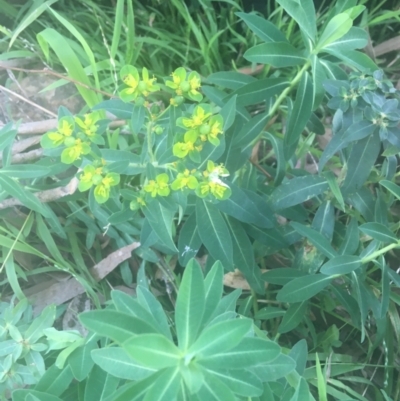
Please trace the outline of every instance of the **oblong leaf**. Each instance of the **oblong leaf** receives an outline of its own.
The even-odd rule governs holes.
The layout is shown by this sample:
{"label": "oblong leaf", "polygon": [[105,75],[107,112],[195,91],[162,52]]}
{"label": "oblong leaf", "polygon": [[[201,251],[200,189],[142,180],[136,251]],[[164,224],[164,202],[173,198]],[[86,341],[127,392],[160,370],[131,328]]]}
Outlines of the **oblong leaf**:
{"label": "oblong leaf", "polygon": [[241,106],[246,106],[255,104],[266,101],[268,99],[280,93],[289,85],[289,81],[285,78],[267,78],[252,82],[248,84],[233,92],[233,95],[237,95],[237,104]]}
{"label": "oblong leaf", "polygon": [[314,102],[313,94],[314,95],[312,80],[310,76],[306,71],[302,76],[296,95],[296,97],[290,117],[288,121],[284,138],[284,152],[286,160],[289,160],[295,151],[301,134],[310,118]]}
{"label": "oblong leaf", "polygon": [[394,243],[398,242],[398,239],[394,233],[383,224],[374,222],[369,222],[371,223],[366,223],[360,226],[359,225],[359,230],[376,240],[380,241],[384,243]]}
{"label": "oblong leaf", "polygon": [[313,275],[308,275],[303,277],[297,278],[288,283],[278,292],[277,296],[277,300],[290,303],[301,302],[309,299],[316,295],[329,285],[333,279],[329,276],[321,274],[317,274]]}
{"label": "oblong leaf", "polygon": [[201,324],[204,311],[205,299],[203,274],[199,265],[195,259],[191,259],[185,269],[179,290],[176,304],[175,315],[175,321],[179,347],[183,350],[187,350],[194,342],[196,338]]}
{"label": "oblong leaf", "polygon": [[320,177],[313,175],[313,176],[296,177],[282,184],[274,190],[270,198],[270,203],[274,211],[282,210],[301,203],[321,194],[327,190],[329,186],[326,180]]}
{"label": "oblong leaf", "polygon": [[280,348],[276,343],[258,338],[245,337],[239,345],[232,349],[222,353],[217,353],[206,358],[198,359],[198,363],[206,367],[210,367],[212,369],[241,369],[251,367],[266,362],[266,361],[275,359],[280,353]]}
{"label": "oblong leaf", "polygon": [[324,236],[314,229],[306,226],[300,223],[292,222],[291,225],[294,229],[302,235],[306,237],[318,250],[329,258],[333,258],[338,254],[336,250],[332,247],[329,240]]}
{"label": "oblong leaf", "polygon": [[257,45],[249,49],[244,53],[243,57],[251,62],[271,65],[278,68],[288,67],[305,64],[306,60],[302,53],[287,42],[272,42],[263,44]]}
{"label": "oblong leaf", "polygon": [[85,312],[79,315],[79,320],[88,328],[92,331],[101,335],[108,337],[117,342],[121,343],[132,337],[132,336],[147,333],[157,333],[157,330],[146,322],[140,319],[121,312],[110,310],[96,310],[94,311]]}
{"label": "oblong leaf", "polygon": [[357,269],[361,266],[361,260],[358,256],[346,255],[340,255],[330,260],[321,267],[320,272],[326,275],[347,274]]}
{"label": "oblong leaf", "polygon": [[108,347],[106,348],[96,349],[91,352],[91,356],[96,364],[100,366],[103,370],[112,375],[119,378],[129,380],[140,380],[154,373],[156,370],[143,366],[130,357],[125,349],[118,347]]}
{"label": "oblong leaf", "polygon": [[193,345],[189,348],[188,353],[192,353],[196,355],[196,358],[203,358],[216,353],[220,353],[228,350],[236,346],[250,330],[252,326],[252,321],[249,319],[236,319],[229,321],[224,321],[208,327],[203,331]]}
{"label": "oblong leaf", "polygon": [[278,329],[278,333],[286,333],[296,328],[300,323],[303,319],[308,306],[307,300],[302,302],[294,303],[291,304],[283,317]]}
{"label": "oblong leaf", "polygon": [[264,18],[254,14],[241,12],[235,13],[243,20],[253,33],[261,39],[266,42],[287,42],[287,39],[283,33],[272,23]]}
{"label": "oblong leaf", "polygon": [[257,79],[250,75],[242,74],[238,72],[232,71],[225,71],[223,72],[217,72],[212,74],[207,77],[207,81],[215,85],[221,86],[221,87],[234,90],[238,89],[247,84],[257,81]]}
{"label": "oblong leaf", "polygon": [[215,260],[220,260],[226,270],[232,270],[233,262],[233,249],[232,242],[228,228],[219,211],[214,205],[198,197],[196,204],[196,218],[198,225],[199,236],[209,252],[213,256]]}
{"label": "oblong leaf", "polygon": [[159,370],[168,367],[177,366],[181,356],[181,352],[175,344],[164,336],[160,334],[151,334],[138,335],[129,339],[122,344],[122,348],[128,353],[128,355],[145,367]]}

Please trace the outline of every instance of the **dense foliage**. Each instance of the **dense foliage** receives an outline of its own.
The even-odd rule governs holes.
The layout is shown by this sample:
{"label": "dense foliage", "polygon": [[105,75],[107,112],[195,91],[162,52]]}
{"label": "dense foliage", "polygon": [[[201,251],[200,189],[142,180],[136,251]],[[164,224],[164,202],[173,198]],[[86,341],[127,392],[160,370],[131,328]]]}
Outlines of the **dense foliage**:
{"label": "dense foliage", "polygon": [[[227,1],[233,9],[205,2],[197,6],[174,0],[162,5],[171,18],[150,32],[137,16],[149,14],[150,28],[159,11],[130,1],[117,1],[115,10],[104,12],[92,2],[82,1],[94,14],[113,22],[111,36],[99,25],[105,44],[99,44],[52,1],[29,4],[20,10],[24,16],[12,32],[1,29],[18,50],[5,52],[3,60],[32,56],[63,66],[87,105],[76,115],[63,106],[58,111],[57,126],[40,137],[40,160],[18,165],[12,155],[19,128],[10,122],[0,130],[1,172],[3,294],[14,294],[11,301],[0,304],[0,362],[4,369],[0,381],[0,398],[16,400],[99,400],[114,401],[137,400],[288,400],[396,400],[400,391],[398,380],[399,305],[397,264],[399,183],[397,169],[400,146],[399,92],[380,66],[362,51],[370,40],[364,24],[398,17],[398,13],[377,15],[355,0],[340,0],[317,13],[313,1],[278,0],[269,18],[242,10],[238,3]],[[23,282],[48,273],[61,273],[76,281],[91,298],[96,309],[79,314],[87,335],[60,326],[55,319],[64,313],[65,307],[48,306],[38,317],[28,305],[29,289]],[[122,259],[106,283],[95,271],[107,254],[139,242],[130,260]],[[22,33],[35,32],[38,43],[23,51]],[[233,54],[240,65],[252,64],[248,69],[228,71]],[[45,29],[34,31],[43,12],[49,14]],[[122,284],[134,290],[135,296],[110,288]],[[34,261],[34,268],[26,269],[21,253]],[[173,25],[187,34],[183,35],[165,33]],[[13,19],[16,8],[6,5],[7,15]],[[195,18],[192,6],[201,11]]]}

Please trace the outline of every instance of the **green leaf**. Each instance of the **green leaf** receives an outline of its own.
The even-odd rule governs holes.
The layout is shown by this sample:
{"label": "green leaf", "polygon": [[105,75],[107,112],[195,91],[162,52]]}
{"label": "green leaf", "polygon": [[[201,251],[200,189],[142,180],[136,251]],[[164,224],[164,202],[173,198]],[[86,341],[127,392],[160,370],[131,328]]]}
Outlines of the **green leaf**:
{"label": "green leaf", "polygon": [[92,108],[93,111],[100,110],[105,110],[113,114],[117,118],[126,120],[130,120],[132,116],[133,108],[132,104],[123,102],[121,99],[111,99],[99,103]]}
{"label": "green leaf", "polygon": [[235,91],[232,95],[238,95],[237,100],[237,104],[240,106],[247,106],[252,105],[263,102],[282,92],[289,84],[288,80],[285,78],[266,78],[248,84]]}
{"label": "green leaf", "polygon": [[296,362],[296,372],[303,376],[307,363],[308,353],[308,349],[307,342],[305,339],[301,339],[294,345],[290,351],[289,356],[295,360]]}
{"label": "green leaf", "polygon": [[374,222],[369,222],[371,223],[366,223],[360,226],[359,225],[359,229],[365,234],[375,239],[384,243],[394,243],[398,242],[398,239],[394,233],[383,224]]}
{"label": "green leaf", "polygon": [[274,179],[274,183],[277,188],[280,185],[285,176],[286,172],[286,162],[284,152],[283,144],[283,140],[268,132],[265,132],[263,136],[270,142],[273,148],[274,153],[276,160],[276,170]]}
{"label": "green leaf", "polygon": [[286,333],[291,331],[297,327],[303,319],[308,306],[308,302],[306,301],[296,303],[292,303],[289,307],[284,316],[278,329],[278,333]]}
{"label": "green leaf", "polygon": [[308,37],[315,43],[316,30],[316,14],[314,6],[313,0],[303,0],[299,1],[295,0],[276,0],[284,9],[299,25],[301,30],[305,32]]}
{"label": "green leaf", "polygon": [[252,369],[263,382],[273,382],[287,375],[291,372],[295,370],[296,366],[296,362],[290,357],[281,353],[278,357],[268,363],[259,365]]}
{"label": "green leaf", "polygon": [[140,380],[147,377],[157,371],[143,366],[131,358],[123,348],[117,347],[108,347],[106,348],[96,349],[91,352],[91,357],[96,364],[100,366],[103,370],[112,375],[119,378],[129,380]]}
{"label": "green leaf", "polygon": [[399,186],[392,182],[387,180],[382,180],[378,183],[387,189],[398,199],[400,199],[400,186]]}
{"label": "green leaf", "polygon": [[328,47],[324,49],[324,51],[334,56],[343,61],[347,64],[356,68],[361,71],[365,71],[367,72],[370,70],[374,71],[380,68],[365,54],[355,50],[344,50],[336,48],[332,49]]}
{"label": "green leaf", "polygon": [[40,401],[62,401],[60,398],[54,395],[48,394],[47,393],[34,390],[30,389],[18,389],[13,391],[12,396],[13,401],[25,401],[27,396],[33,396]]}
{"label": "green leaf", "polygon": [[20,33],[24,30],[30,25],[45,11],[54,3],[58,0],[49,0],[39,3],[33,3],[26,14],[22,20],[15,29],[10,40],[9,49],[10,49]]}
{"label": "green leaf", "polygon": [[328,190],[329,186],[326,180],[315,175],[308,175],[310,176],[296,177],[283,183],[274,190],[270,198],[270,204],[274,211],[282,210],[301,203],[314,197],[319,195]]}
{"label": "green leaf", "polygon": [[131,315],[145,321],[151,325],[155,328],[157,328],[159,333],[165,335],[170,336],[168,325],[165,331],[165,322],[163,327],[160,327],[158,320],[154,318],[150,311],[144,307],[135,299],[131,296],[121,291],[115,291],[115,290],[111,292],[111,296],[115,306],[118,311],[124,313]]}
{"label": "green leaf", "polygon": [[333,279],[329,276],[321,274],[317,274],[313,275],[308,275],[303,277],[297,278],[288,283],[278,292],[277,297],[277,301],[292,303],[301,302],[309,299],[316,295],[329,285]]}
{"label": "green leaf", "polygon": [[94,311],[84,312],[79,315],[79,320],[90,330],[103,336],[105,336],[119,343],[122,343],[133,336],[146,333],[157,333],[156,329],[146,322],[140,319],[127,314],[112,310],[96,310]]}
{"label": "green leaf", "polygon": [[73,379],[72,371],[68,365],[63,369],[58,369],[55,365],[51,365],[46,371],[34,388],[37,391],[39,391],[57,396],[60,396],[69,386]]}
{"label": "green leaf", "polygon": [[307,383],[305,379],[301,378],[296,388],[295,394],[293,396],[290,401],[297,401],[310,400],[310,391]]}
{"label": "green leaf", "polygon": [[351,150],[347,164],[347,174],[341,188],[344,196],[354,192],[362,186],[368,177],[380,152],[380,139],[379,135],[376,131],[374,134],[355,143]]}
{"label": "green leaf", "polygon": [[170,326],[165,312],[161,304],[153,294],[149,290],[142,285],[138,285],[136,291],[137,295],[137,299],[140,304],[149,311],[157,323],[157,327],[160,329],[160,333],[172,340],[172,336],[170,330]]}
{"label": "green leaf", "polygon": [[356,27],[352,27],[344,36],[325,47],[330,49],[339,50],[348,50],[361,49],[367,46],[368,40],[368,34],[364,29]]}
{"label": "green leaf", "polygon": [[318,250],[329,258],[332,258],[338,255],[337,251],[332,247],[329,240],[319,232],[312,228],[296,222],[292,222],[291,225],[296,231],[307,238]]}
{"label": "green leaf", "polygon": [[237,12],[236,15],[240,17],[244,21],[251,31],[261,39],[266,42],[287,42],[285,35],[272,23],[264,18],[261,17],[254,14],[249,13]]}
{"label": "green leaf", "polygon": [[328,23],[320,37],[316,47],[315,51],[319,52],[322,49],[341,38],[349,31],[353,24],[353,21],[347,13],[342,13],[333,17]]}
{"label": "green leaf", "polygon": [[177,252],[178,251],[172,238],[172,226],[175,213],[169,209],[165,208],[158,200],[154,200],[154,201],[147,204],[143,209],[144,214],[148,221],[150,225],[162,243],[173,252]]}
{"label": "green leaf", "polygon": [[265,130],[267,124],[270,119],[269,113],[259,113],[244,125],[241,129],[238,134],[234,136],[232,143],[232,147],[242,147],[251,143]]}
{"label": "green leaf", "polygon": [[284,138],[284,152],[286,160],[289,160],[295,151],[301,134],[306,126],[307,123],[310,118],[314,102],[313,93],[313,85],[309,75],[306,71],[302,76],[296,95],[296,97],[293,108],[288,121]]}
{"label": "green leaf", "polygon": [[206,380],[196,395],[196,401],[204,400],[211,401],[236,401],[237,399],[234,395],[230,388],[223,382],[210,372],[210,373],[205,372],[205,376]]}
{"label": "green leaf", "polygon": [[257,397],[261,395],[263,391],[263,387],[261,382],[256,375],[247,370],[240,370],[220,371],[208,370],[212,375],[217,378],[229,388],[232,392],[241,396],[248,397]]}
{"label": "green leaf", "polygon": [[189,348],[188,353],[196,355],[196,359],[211,356],[216,353],[221,353],[230,349],[239,344],[239,343],[252,328],[252,321],[249,319],[237,319],[229,321],[224,321],[208,327],[203,331],[193,345]]}
{"label": "green leaf", "polygon": [[130,122],[130,127],[133,133],[133,134],[137,135],[144,127],[145,117],[146,119],[146,114],[148,114],[146,107],[142,105],[138,106],[139,105],[134,105],[132,112],[132,116]]}
{"label": "green leaf", "polygon": [[175,368],[166,368],[161,374],[147,393],[143,401],[168,401],[175,400],[178,393],[180,384],[181,378],[179,374],[179,369]]}
{"label": "green leaf", "polygon": [[222,116],[224,124],[223,125],[223,131],[225,132],[231,127],[234,122],[236,115],[236,105],[237,95],[235,95],[227,101],[220,111],[219,114]]}
{"label": "green leaf", "polygon": [[279,285],[284,285],[296,278],[306,276],[304,275],[308,274],[296,268],[276,268],[262,274],[262,278],[268,283]]}
{"label": "green leaf", "polygon": [[254,318],[257,320],[267,320],[272,319],[283,316],[285,315],[285,311],[279,308],[275,307],[266,307],[261,309],[255,314]]}
{"label": "green leaf", "polygon": [[246,51],[243,56],[246,59],[251,62],[269,65],[278,68],[290,67],[304,64],[306,60],[302,53],[287,42],[271,42],[254,46]]}
{"label": "green leaf", "polygon": [[214,205],[200,198],[197,198],[196,207],[196,220],[197,220],[199,236],[209,252],[216,260],[220,260],[226,270],[232,270],[233,262],[233,249],[232,242],[228,228],[221,214]]}
{"label": "green leaf", "polygon": [[53,28],[46,28],[37,35],[37,39],[42,50],[45,55],[47,60],[49,60],[49,45],[56,54],[61,63],[68,73],[69,76],[76,82],[84,83],[84,86],[76,84],[76,88],[90,108],[95,105],[101,100],[99,95],[89,88],[93,87],[93,85],[81,64],[78,57],[65,37],[63,36]]}
{"label": "green leaf", "polygon": [[95,399],[97,401],[105,401],[107,397],[114,394],[116,390],[120,380],[118,378],[111,375],[106,372],[99,366],[94,366],[86,382],[84,400],[86,401],[90,401]]}
{"label": "green leaf", "polygon": [[6,175],[0,174],[0,188],[12,196],[18,199],[23,205],[32,210],[36,211],[46,217],[49,217],[49,214],[38,199],[31,192],[24,190],[22,186],[16,181]]}
{"label": "green leaf", "polygon": [[199,358],[198,363],[207,368],[220,370],[221,369],[227,369],[231,370],[248,368],[266,362],[266,361],[275,359],[280,353],[280,347],[275,343],[271,341],[267,341],[259,338],[245,337],[238,346],[225,352],[215,354],[206,358]]}
{"label": "green leaf", "polygon": [[4,167],[0,170],[0,174],[5,174],[10,177],[17,178],[38,178],[50,174],[51,170],[48,166],[44,166],[32,164],[25,164],[23,165],[13,165]]}
{"label": "green leaf", "polygon": [[347,224],[345,237],[339,248],[338,253],[342,255],[350,255],[354,254],[357,250],[359,245],[359,239],[358,224],[356,219],[352,217],[349,224]]}
{"label": "green leaf", "polygon": [[311,55],[312,79],[313,94],[312,98],[314,99],[313,104],[312,110],[316,110],[321,103],[325,94],[325,90],[323,86],[323,83],[327,78],[324,67],[322,65],[317,55]]}
{"label": "green leaf", "polygon": [[[129,383],[122,387],[118,389],[112,398],[107,398],[107,401],[143,401],[143,397],[148,393],[150,389],[154,387],[154,382],[161,376],[157,371],[156,373],[144,379],[137,382]],[[160,371],[161,374],[164,371]]]}
{"label": "green leaf", "polygon": [[247,84],[258,81],[257,79],[250,75],[242,74],[238,72],[232,71],[226,71],[222,72],[217,72],[212,74],[207,77],[207,82],[229,89],[236,90]]}
{"label": "green leaf", "polygon": [[39,317],[34,320],[33,321],[26,330],[24,334],[24,339],[27,343],[32,344],[36,343],[40,338],[44,335],[43,330],[52,326],[54,322],[56,313],[56,309],[55,305],[48,305],[42,312]]}
{"label": "green leaf", "polygon": [[323,173],[324,179],[325,177],[329,185],[330,189],[332,193],[335,197],[339,204],[343,211],[344,209],[345,211],[345,206],[344,201],[339,185],[335,176],[333,172],[331,171],[327,171]]}
{"label": "green leaf", "polygon": [[124,342],[122,346],[132,358],[143,366],[152,369],[162,369],[174,366],[178,366],[181,358],[181,351],[168,339],[160,334],[143,334],[131,338]]}
{"label": "green leaf", "polygon": [[254,289],[257,293],[262,294],[265,292],[264,282],[262,282],[260,270],[255,261],[253,248],[246,232],[241,224],[233,218],[227,218],[226,222],[230,230],[233,246],[233,257],[235,266],[240,270],[248,282],[252,289]]}
{"label": "green leaf", "polygon": [[91,341],[86,344],[76,349],[69,357],[67,361],[71,369],[73,375],[76,380],[81,381],[87,377],[91,370],[94,364],[94,362],[91,357],[90,354],[92,350],[97,349],[97,341]]}
{"label": "green leaf", "polygon": [[175,321],[179,347],[183,350],[187,350],[194,342],[196,338],[201,324],[204,311],[205,301],[204,280],[201,268],[195,259],[191,259],[185,269],[179,290],[176,304],[175,315]]}
{"label": "green leaf", "polygon": [[180,231],[178,238],[179,262],[182,266],[186,266],[191,258],[195,257],[201,246],[202,242],[198,232],[198,227],[196,221],[196,213],[194,212],[188,217],[186,221],[183,225]]}
{"label": "green leaf", "polygon": [[218,261],[213,264],[204,281],[205,295],[205,299],[203,319],[202,326],[207,323],[212,315],[221,299],[223,292],[223,274],[224,270],[222,265],[220,261]]}
{"label": "green leaf", "polygon": [[347,274],[357,269],[361,266],[361,260],[358,256],[346,255],[340,255],[330,260],[321,267],[320,272],[326,275]]}

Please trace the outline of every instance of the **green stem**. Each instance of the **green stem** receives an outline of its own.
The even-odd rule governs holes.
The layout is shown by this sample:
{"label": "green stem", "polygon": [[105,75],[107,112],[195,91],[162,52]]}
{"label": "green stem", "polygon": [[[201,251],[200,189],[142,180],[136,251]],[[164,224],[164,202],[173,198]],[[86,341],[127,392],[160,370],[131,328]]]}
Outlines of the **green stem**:
{"label": "green stem", "polygon": [[399,247],[400,247],[400,241],[399,240],[398,242],[391,244],[379,250],[374,252],[368,256],[367,256],[362,259],[361,258],[361,263],[364,264],[372,261],[378,257],[379,256],[386,253],[392,249]]}
{"label": "green stem", "polygon": [[253,299],[253,305],[254,313],[255,315],[258,311],[258,301],[256,292],[252,289],[251,288],[251,292]]}
{"label": "green stem", "polygon": [[148,154],[152,163],[153,161],[154,163],[155,159],[152,147],[152,135],[153,123],[151,122],[149,122],[147,128],[147,142]]}
{"label": "green stem", "polygon": [[310,65],[311,61],[309,59],[303,66],[293,79],[290,84],[281,94],[276,100],[269,112],[269,115],[272,116],[275,114],[278,109],[280,105],[291,91],[297,84],[301,79],[304,73],[305,72],[306,72]]}

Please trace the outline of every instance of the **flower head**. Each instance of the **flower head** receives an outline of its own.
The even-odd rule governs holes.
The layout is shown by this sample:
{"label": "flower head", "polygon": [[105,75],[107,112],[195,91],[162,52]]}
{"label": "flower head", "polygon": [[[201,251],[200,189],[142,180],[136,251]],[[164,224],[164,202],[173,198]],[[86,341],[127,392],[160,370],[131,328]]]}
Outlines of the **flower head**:
{"label": "flower head", "polygon": [[41,142],[41,146],[44,148],[54,148],[64,144],[67,138],[73,138],[72,135],[75,128],[74,120],[72,116],[63,116],[59,121],[57,126],[57,130],[47,133],[42,137]]}
{"label": "flower head", "polygon": [[198,185],[198,181],[196,177],[193,175],[191,173],[187,168],[183,173],[178,173],[177,178],[172,182],[171,187],[174,190],[182,190],[186,188],[192,189],[192,190],[196,189]]}
{"label": "flower head", "polygon": [[206,110],[200,105],[195,108],[191,118],[182,118],[182,123],[185,128],[195,129],[200,127],[212,114],[211,112],[206,112]]}
{"label": "flower head", "polygon": [[155,85],[156,78],[154,77],[150,78],[148,70],[143,66],[142,73],[142,79],[141,79],[138,71],[135,67],[127,65],[121,68],[120,75],[122,80],[126,87],[120,91],[120,96],[122,100],[126,102],[131,101],[142,95],[146,97],[152,92],[158,91],[160,89],[159,85]]}
{"label": "flower head", "polygon": [[88,137],[92,137],[96,134],[98,127],[96,124],[99,118],[97,113],[91,113],[85,115],[83,120],[79,117],[75,117],[75,121],[76,123]]}
{"label": "flower head", "polygon": [[80,139],[76,139],[74,145],[70,146],[63,150],[61,154],[61,159],[62,163],[68,164],[72,164],[76,160],[80,159],[81,155],[85,155],[89,153],[90,153],[91,149],[90,145],[86,142],[82,142],[82,140]]}
{"label": "flower head", "polygon": [[170,194],[170,190],[168,182],[169,181],[169,177],[166,173],[162,173],[162,174],[157,175],[155,180],[150,180],[147,185],[143,186],[144,191],[150,193],[151,197],[156,197],[157,195],[162,196],[167,196]]}

